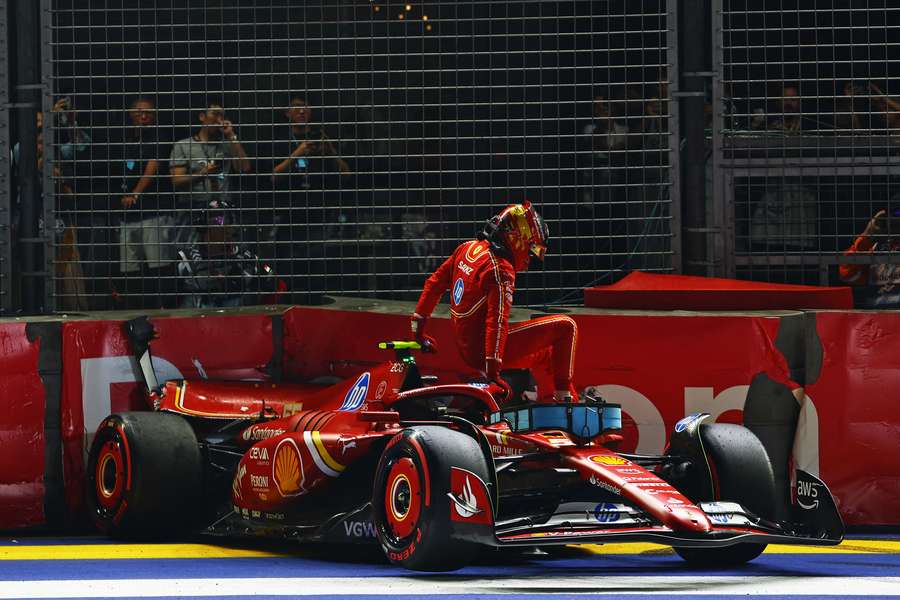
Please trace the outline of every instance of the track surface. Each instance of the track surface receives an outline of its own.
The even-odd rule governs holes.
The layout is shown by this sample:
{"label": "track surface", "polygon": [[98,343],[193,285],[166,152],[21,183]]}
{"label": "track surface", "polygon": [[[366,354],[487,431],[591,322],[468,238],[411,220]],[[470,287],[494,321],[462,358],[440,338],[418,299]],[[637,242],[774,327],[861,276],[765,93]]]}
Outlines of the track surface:
{"label": "track surface", "polygon": [[193,544],[118,544],[95,538],[0,540],[0,598],[146,598],[150,597],[181,598],[281,598],[289,596],[360,599],[462,597],[468,600],[517,597],[530,599],[647,597],[660,598],[733,598],[750,595],[768,599],[839,596],[845,599],[900,596],[900,536],[871,536],[849,539],[836,548],[771,546],[764,555],[742,568],[723,570],[690,569],[666,547],[649,544],[621,544],[564,549],[562,556],[488,555],[473,566],[448,574],[423,574],[407,572],[387,565],[377,552],[315,547],[209,545],[209,540]]}

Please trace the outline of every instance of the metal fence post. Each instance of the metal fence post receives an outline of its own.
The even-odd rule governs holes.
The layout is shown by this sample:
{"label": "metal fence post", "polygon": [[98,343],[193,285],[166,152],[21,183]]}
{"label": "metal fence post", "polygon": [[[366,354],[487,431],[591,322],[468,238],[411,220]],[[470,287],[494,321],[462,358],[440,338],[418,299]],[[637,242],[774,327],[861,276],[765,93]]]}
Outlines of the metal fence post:
{"label": "metal fence post", "polygon": [[41,267],[41,245],[44,241],[40,235],[39,220],[41,204],[37,151],[37,133],[35,112],[39,107],[39,15],[40,5],[30,0],[15,0],[14,7],[16,18],[14,52],[16,68],[15,77],[15,98],[17,139],[19,140],[18,167],[19,198],[21,207],[21,223],[18,243],[21,249],[21,260],[18,265],[21,270],[22,284],[22,311],[31,314],[40,313],[43,309],[43,279],[46,274]]}
{"label": "metal fence post", "polygon": [[667,51],[669,94],[669,156],[670,172],[669,191],[671,202],[671,231],[672,267],[675,272],[681,273],[683,264],[682,207],[681,178],[681,148],[680,103],[678,93],[680,89],[679,32],[678,10],[679,2],[675,0],[670,0],[667,4]]}
{"label": "metal fence post", "polygon": [[56,184],[53,171],[56,159],[56,120],[49,117],[54,103],[52,25],[52,0],[42,0],[39,22],[40,30],[40,52],[42,107],[45,116],[44,123],[44,145],[43,194],[42,217],[45,224],[43,252],[43,270],[46,274],[43,290],[43,299],[44,312],[50,313],[56,311],[56,285],[54,261],[56,255],[54,234],[56,217],[55,206]]}
{"label": "metal fence post", "polygon": [[7,22],[9,6],[5,2],[0,2],[0,63],[0,314],[9,314],[13,308],[12,279],[12,204],[13,194],[11,174],[11,135],[8,109],[10,100],[9,91],[9,43]]}
{"label": "metal fence post", "polygon": [[[712,228],[715,232],[710,245],[713,268],[712,274],[721,277],[734,277],[734,216],[733,195],[726,194],[725,178],[721,163],[722,157],[722,139],[726,116],[732,117],[733,108],[725,109],[726,99],[731,107],[734,101],[724,93],[723,84],[724,78],[722,54],[723,50],[723,17],[722,12],[723,0],[712,0],[710,10],[712,30],[711,50],[712,56],[712,127],[710,164],[712,177],[711,195],[707,199],[713,219]],[[731,129],[734,124],[729,122],[726,129]]]}
{"label": "metal fence post", "polygon": [[680,68],[681,90],[677,95],[682,98],[681,126],[684,139],[682,159],[683,178],[682,182],[684,249],[684,273],[698,275],[709,275],[707,251],[706,203],[705,198],[706,156],[705,115],[704,110],[707,82],[710,75],[709,48],[705,42],[708,38],[709,0],[686,0],[679,3],[680,50],[681,56]]}

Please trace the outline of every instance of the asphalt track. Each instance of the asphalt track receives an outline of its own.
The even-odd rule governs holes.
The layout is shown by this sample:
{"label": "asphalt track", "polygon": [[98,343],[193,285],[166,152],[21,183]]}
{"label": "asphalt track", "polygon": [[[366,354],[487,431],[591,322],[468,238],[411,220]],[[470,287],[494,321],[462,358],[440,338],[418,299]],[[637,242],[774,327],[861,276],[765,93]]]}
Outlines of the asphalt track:
{"label": "asphalt track", "polygon": [[621,544],[564,549],[560,555],[489,554],[476,565],[452,573],[424,574],[407,572],[388,565],[376,551],[355,551],[345,548],[260,545],[212,545],[217,539],[185,544],[119,544],[99,538],[46,539],[42,538],[0,539],[0,598],[263,598],[305,597],[370,599],[393,598],[538,599],[647,597],[709,600],[752,596],[763,599],[836,597],[847,599],[900,596],[900,536],[852,537],[834,548],[771,546],[765,554],[742,568],[723,570],[691,569],[666,547],[649,544]]}

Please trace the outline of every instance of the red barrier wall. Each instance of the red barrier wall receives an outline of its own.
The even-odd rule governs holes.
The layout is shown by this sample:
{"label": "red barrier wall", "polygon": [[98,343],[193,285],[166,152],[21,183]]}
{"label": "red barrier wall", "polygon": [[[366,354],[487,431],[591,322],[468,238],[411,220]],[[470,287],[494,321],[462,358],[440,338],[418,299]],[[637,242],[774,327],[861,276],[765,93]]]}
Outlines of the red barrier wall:
{"label": "red barrier wall", "polygon": [[820,375],[805,390],[817,407],[821,471],[823,478],[838,496],[842,515],[851,524],[900,524],[900,393],[900,313],[892,312],[817,313],[816,328],[823,347]]}
{"label": "red barrier wall", "polygon": [[26,323],[0,324],[0,435],[0,491],[0,529],[41,524],[44,520],[44,497],[45,441],[44,432],[45,402],[44,387],[37,371],[40,341],[30,342],[26,334]]}
{"label": "red barrier wall", "polygon": [[[119,320],[67,322],[63,326],[63,377],[62,410],[63,464],[66,504],[70,514],[77,514],[82,504],[82,481],[84,477],[85,436],[93,434],[102,419],[112,412],[146,409],[138,384],[140,376]],[[154,367],[160,380],[182,378],[243,379],[268,379],[268,366],[273,360],[272,320],[269,314],[224,314],[199,317],[152,317],[159,338],[153,342]]]}
{"label": "red barrier wall", "polygon": [[696,412],[707,412],[720,422],[742,423],[742,410],[750,382],[757,373],[765,373],[777,381],[789,383],[786,361],[773,347],[780,323],[779,317],[733,316],[697,316],[596,314],[574,316],[579,328],[579,344],[576,361],[575,376],[577,390],[592,386],[607,400],[622,404],[625,414],[625,442],[622,450],[652,453],[663,449],[676,422],[684,416]]}

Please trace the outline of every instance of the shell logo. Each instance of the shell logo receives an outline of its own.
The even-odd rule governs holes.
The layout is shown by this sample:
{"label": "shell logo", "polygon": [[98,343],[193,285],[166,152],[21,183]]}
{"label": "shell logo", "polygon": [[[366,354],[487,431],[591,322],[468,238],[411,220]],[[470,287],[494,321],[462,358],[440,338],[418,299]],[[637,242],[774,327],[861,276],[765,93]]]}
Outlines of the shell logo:
{"label": "shell logo", "polygon": [[591,461],[599,464],[612,466],[613,465],[627,465],[632,463],[626,459],[618,456],[612,455],[595,455],[590,457]]}
{"label": "shell logo", "polygon": [[275,458],[273,462],[273,478],[279,492],[283,497],[300,495],[306,491],[303,489],[304,477],[303,465],[299,450],[293,440],[288,439],[280,442],[275,452]]}

